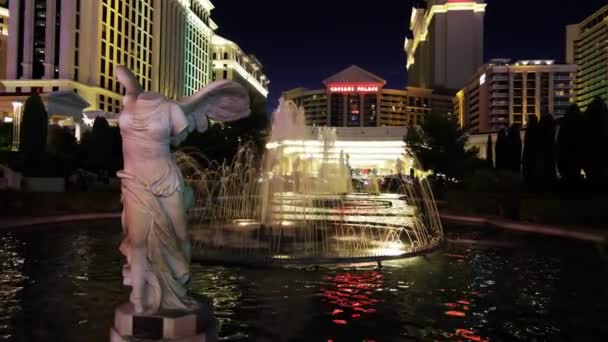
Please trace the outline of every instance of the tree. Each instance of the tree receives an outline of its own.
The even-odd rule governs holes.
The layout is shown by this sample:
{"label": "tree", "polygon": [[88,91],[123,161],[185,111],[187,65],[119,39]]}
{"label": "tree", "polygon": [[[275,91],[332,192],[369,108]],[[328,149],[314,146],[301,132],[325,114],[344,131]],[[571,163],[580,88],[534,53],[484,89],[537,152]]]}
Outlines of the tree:
{"label": "tree", "polygon": [[75,155],[77,148],[77,143],[76,139],[74,135],[69,127],[64,127],[57,125],[53,125],[49,127],[48,134],[48,139],[47,146],[48,152],[62,159],[67,159],[71,158]]}
{"label": "tree", "polygon": [[585,149],[586,151],[584,166],[586,175],[591,183],[597,186],[606,183],[606,178],[608,178],[608,162],[606,144],[608,140],[608,109],[605,102],[597,96],[589,105],[585,113],[585,129],[587,145]]}
{"label": "tree", "polygon": [[496,169],[500,170],[509,169],[509,153],[508,138],[506,129],[503,128],[499,130],[497,138],[495,150],[496,154]]}
{"label": "tree", "polygon": [[539,149],[539,134],[538,119],[536,115],[529,115],[528,122],[524,138],[524,145],[522,163],[522,171],[525,182],[530,190],[534,190],[534,186],[537,178],[537,169]]}
{"label": "tree", "polygon": [[21,123],[20,140],[20,152],[22,153],[24,161],[24,172],[28,175],[38,175],[43,172],[42,168],[46,150],[48,127],[48,116],[42,100],[38,94],[36,92],[26,100],[24,107],[23,115]]}
{"label": "tree", "polygon": [[116,145],[120,142],[116,142],[116,135],[113,131],[108,122],[104,117],[96,117],[94,121],[92,129],[90,133],[83,134],[81,143],[84,160],[83,161],[85,168],[98,173],[103,180],[107,181],[110,174],[115,171],[116,159],[122,159],[122,153],[115,155],[117,151]]}
{"label": "tree", "polygon": [[266,113],[260,111],[254,112],[248,117],[231,123],[211,123],[207,131],[203,133],[193,132],[187,138],[181,145],[183,147],[192,147],[197,149],[209,160],[218,162],[231,161],[237,153],[239,148],[246,145],[253,146],[260,161],[265,148],[268,132],[269,121]]}
{"label": "tree", "polygon": [[266,112],[257,110],[259,111],[253,111],[249,117],[227,124],[232,129],[231,133],[236,135],[239,145],[249,144],[253,144],[258,154],[260,155],[264,152],[269,133],[269,129],[270,121]]}
{"label": "tree", "polygon": [[521,136],[519,126],[520,125],[514,124],[509,127],[507,140],[508,158],[508,168],[513,171],[519,174],[521,171],[521,161],[522,147]]}
{"label": "tree", "polygon": [[437,174],[443,174],[450,178],[454,178],[459,179],[476,166],[478,162],[476,157],[478,153],[478,149],[465,149],[465,145],[468,137],[467,133],[462,129],[454,116],[443,113],[433,110],[426,116],[420,132],[415,132],[415,129],[409,129],[408,133],[404,139],[409,149],[418,159],[422,167],[426,170],[432,170]]}
{"label": "tree", "polygon": [[582,143],[584,141],[583,132],[583,119],[578,106],[574,104],[571,105],[566,114],[561,120],[557,141],[558,164],[558,169],[563,180],[569,185],[575,185],[580,181],[583,162],[582,154],[584,153],[584,147]]}
{"label": "tree", "polygon": [[0,122],[0,151],[3,150],[9,150],[11,145],[12,131],[13,124],[9,123]]}
{"label": "tree", "polygon": [[486,147],[486,162],[488,166],[488,168],[492,169],[494,168],[493,151],[493,145],[492,138],[491,134],[488,134],[488,137]]}
{"label": "tree", "polygon": [[555,147],[555,121],[552,115],[546,114],[541,117],[538,130],[539,134],[539,148],[538,152],[539,170],[539,180],[544,187],[546,189],[550,188],[553,184],[556,178]]}

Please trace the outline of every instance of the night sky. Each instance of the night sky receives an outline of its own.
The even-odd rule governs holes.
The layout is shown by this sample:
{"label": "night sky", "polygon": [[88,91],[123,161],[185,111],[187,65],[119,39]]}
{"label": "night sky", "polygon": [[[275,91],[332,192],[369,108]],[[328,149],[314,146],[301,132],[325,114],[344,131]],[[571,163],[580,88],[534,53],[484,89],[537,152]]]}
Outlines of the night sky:
{"label": "night sky", "polygon": [[[265,0],[250,1],[236,0],[215,0],[212,17],[220,27],[217,33],[239,44],[245,52],[254,54],[259,58],[270,81],[269,108],[274,108],[281,92],[295,87],[320,88],[322,80],[354,63],[388,80],[388,87],[401,88],[406,85],[405,54],[403,50],[404,37],[408,31],[412,0],[387,0],[365,1],[339,0],[309,0],[305,1]],[[487,0],[488,5],[485,18],[485,60],[494,58],[531,59],[553,59],[565,61],[565,25],[579,22],[606,4],[606,0]]]}

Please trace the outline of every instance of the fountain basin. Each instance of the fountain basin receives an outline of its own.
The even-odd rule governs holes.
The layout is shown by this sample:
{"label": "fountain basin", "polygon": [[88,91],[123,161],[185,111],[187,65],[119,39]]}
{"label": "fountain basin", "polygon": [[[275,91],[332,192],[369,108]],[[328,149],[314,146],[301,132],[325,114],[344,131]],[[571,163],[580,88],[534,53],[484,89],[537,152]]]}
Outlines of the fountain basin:
{"label": "fountain basin", "polygon": [[[245,264],[327,264],[377,261],[410,257],[432,252],[442,244],[442,233],[427,230],[420,220],[421,213],[415,206],[408,204],[407,197],[397,194],[382,194],[378,195],[360,194],[337,195],[325,194],[300,194],[288,192],[274,194],[269,218],[265,221],[248,217],[236,218],[228,217],[190,224],[193,247],[193,259],[200,261],[218,261]],[[221,207],[226,204],[221,202],[237,200],[224,198],[216,202]],[[199,209],[199,217],[205,217],[204,209]]]}

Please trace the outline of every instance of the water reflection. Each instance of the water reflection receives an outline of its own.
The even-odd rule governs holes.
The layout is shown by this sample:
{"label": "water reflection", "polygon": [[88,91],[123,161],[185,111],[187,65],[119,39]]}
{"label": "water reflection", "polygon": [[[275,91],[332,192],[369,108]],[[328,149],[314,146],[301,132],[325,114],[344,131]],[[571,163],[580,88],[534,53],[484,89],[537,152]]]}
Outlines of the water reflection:
{"label": "water reflection", "polygon": [[346,273],[329,276],[325,276],[320,284],[321,286],[320,290],[323,296],[333,309],[331,310],[332,322],[336,324],[343,325],[347,324],[350,319],[364,319],[377,311],[375,305],[378,301],[373,295],[376,290],[382,289],[383,281],[383,276],[381,272],[372,271],[359,273]]}
{"label": "water reflection", "polygon": [[10,328],[11,318],[16,315],[20,309],[19,303],[18,294],[23,288],[23,283],[26,278],[23,273],[24,258],[20,255],[19,250],[23,244],[16,238],[14,234],[9,233],[4,235],[0,236],[0,269],[2,273],[0,275],[0,339],[7,339],[11,337]]}
{"label": "water reflection", "polygon": [[[193,264],[192,290],[213,299],[223,341],[382,341],[593,340],[608,340],[608,331],[603,322],[608,312],[608,293],[600,280],[608,274],[606,266],[595,250],[585,245],[552,245],[543,241],[547,248],[538,248],[538,240],[515,249],[483,248],[461,244],[447,245],[444,251],[430,256],[384,263],[383,269],[357,268],[347,265],[333,268],[309,269],[257,269]],[[118,222],[87,224],[86,230],[78,225],[28,233],[5,233],[0,236],[0,341],[106,341],[114,307],[127,299],[128,289],[122,286],[120,271],[123,260],[117,250],[120,239],[120,228]]]}

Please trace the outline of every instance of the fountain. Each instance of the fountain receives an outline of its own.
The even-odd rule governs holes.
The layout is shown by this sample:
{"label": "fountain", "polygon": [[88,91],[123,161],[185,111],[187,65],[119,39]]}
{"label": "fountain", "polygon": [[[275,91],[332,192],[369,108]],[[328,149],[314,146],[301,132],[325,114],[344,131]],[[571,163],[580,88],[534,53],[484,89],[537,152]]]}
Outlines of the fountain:
{"label": "fountain", "polygon": [[254,264],[313,264],[376,261],[406,257],[430,252],[439,246],[443,238],[442,227],[427,179],[416,179],[399,174],[384,180],[374,172],[369,176],[367,189],[362,192],[354,192],[349,157],[340,147],[335,128],[321,127],[314,138],[305,125],[304,111],[291,102],[281,100],[278,108],[274,114],[271,137],[260,168],[250,148],[246,146],[241,148],[232,162],[222,164],[208,163],[208,167],[200,167],[201,156],[178,152],[176,159],[194,192],[194,200],[189,216],[193,245],[193,259]]}

